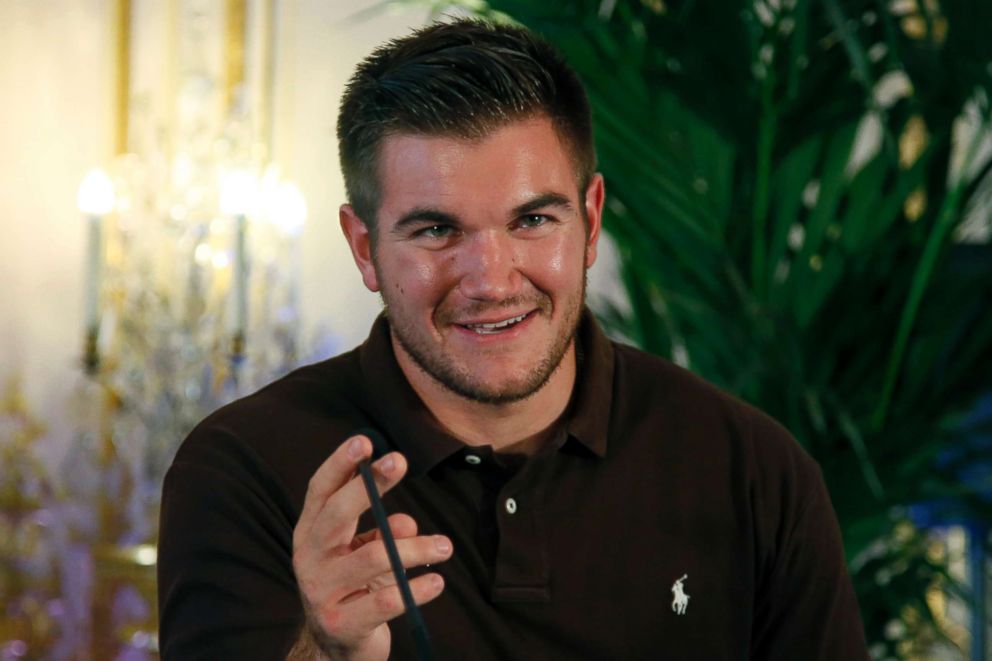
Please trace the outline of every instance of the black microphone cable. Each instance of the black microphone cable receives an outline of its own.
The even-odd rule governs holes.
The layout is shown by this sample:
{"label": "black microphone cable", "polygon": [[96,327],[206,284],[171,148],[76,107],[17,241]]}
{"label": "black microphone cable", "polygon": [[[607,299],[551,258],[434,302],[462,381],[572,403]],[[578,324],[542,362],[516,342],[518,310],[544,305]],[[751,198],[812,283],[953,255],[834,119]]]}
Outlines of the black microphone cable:
{"label": "black microphone cable", "polygon": [[[433,661],[433,654],[426,625],[415,601],[387,519],[387,515],[371,471],[370,460],[366,459],[359,463],[359,468],[371,505],[372,513],[384,543],[393,573],[397,583],[412,630],[420,661]],[[378,458],[391,451],[379,432],[371,428],[363,428],[356,431],[354,435],[366,435],[373,443],[373,458]]]}

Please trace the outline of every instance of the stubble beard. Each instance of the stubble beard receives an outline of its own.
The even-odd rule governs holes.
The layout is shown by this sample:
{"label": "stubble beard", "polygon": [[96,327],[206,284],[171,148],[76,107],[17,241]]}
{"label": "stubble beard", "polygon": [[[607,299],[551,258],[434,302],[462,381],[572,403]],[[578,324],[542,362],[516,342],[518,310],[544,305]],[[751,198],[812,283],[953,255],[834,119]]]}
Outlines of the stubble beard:
{"label": "stubble beard", "polygon": [[[550,347],[522,379],[491,385],[479,381],[467,365],[458,365],[445,354],[443,348],[435,344],[399,319],[389,316],[389,303],[383,298],[392,333],[402,348],[425,373],[441,386],[466,399],[485,404],[506,404],[524,400],[540,390],[560,366],[565,355],[575,339],[585,298],[586,284],[586,273],[584,269],[581,286],[577,297],[570,297],[563,302],[562,333],[553,339]],[[539,310],[535,313],[551,318],[554,310],[551,298],[543,294],[538,301],[533,301]],[[485,305],[485,310],[508,308],[520,304],[515,300],[508,300],[495,305]]]}

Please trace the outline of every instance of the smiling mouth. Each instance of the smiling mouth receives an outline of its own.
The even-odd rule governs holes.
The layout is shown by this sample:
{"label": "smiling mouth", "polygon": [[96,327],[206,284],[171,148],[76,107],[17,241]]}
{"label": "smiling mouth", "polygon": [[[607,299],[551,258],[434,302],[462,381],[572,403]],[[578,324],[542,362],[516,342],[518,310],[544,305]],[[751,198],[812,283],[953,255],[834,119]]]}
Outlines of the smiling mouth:
{"label": "smiling mouth", "polygon": [[458,324],[463,327],[479,334],[494,334],[502,332],[516,325],[528,317],[530,313],[526,313],[521,315],[503,320],[498,322],[473,324]]}

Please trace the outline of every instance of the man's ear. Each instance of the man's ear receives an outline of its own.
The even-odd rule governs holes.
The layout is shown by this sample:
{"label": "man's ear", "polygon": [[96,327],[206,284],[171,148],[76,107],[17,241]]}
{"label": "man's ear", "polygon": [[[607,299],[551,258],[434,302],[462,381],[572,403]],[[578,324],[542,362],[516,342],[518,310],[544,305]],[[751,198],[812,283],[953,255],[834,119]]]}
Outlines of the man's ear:
{"label": "man's ear", "polygon": [[351,250],[355,262],[362,275],[363,282],[368,289],[373,292],[378,292],[380,288],[372,257],[372,241],[369,228],[363,220],[358,217],[351,205],[345,204],[340,207],[339,214],[340,225]]}
{"label": "man's ear", "polygon": [[605,186],[603,176],[597,172],[592,178],[585,192],[584,202],[586,219],[588,224],[585,265],[587,269],[594,264],[597,256],[597,246],[602,224],[602,213],[605,196]]}

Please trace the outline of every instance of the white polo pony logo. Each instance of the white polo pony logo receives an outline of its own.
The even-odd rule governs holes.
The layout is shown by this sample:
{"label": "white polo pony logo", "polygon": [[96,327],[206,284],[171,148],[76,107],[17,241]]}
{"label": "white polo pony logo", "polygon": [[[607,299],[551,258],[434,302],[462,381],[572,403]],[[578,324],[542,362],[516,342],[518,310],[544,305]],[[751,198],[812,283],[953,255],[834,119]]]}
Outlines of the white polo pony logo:
{"label": "white polo pony logo", "polygon": [[677,580],[672,586],[671,590],[674,596],[672,604],[672,610],[681,615],[685,614],[690,597],[683,591],[683,583],[687,578],[687,573]]}

